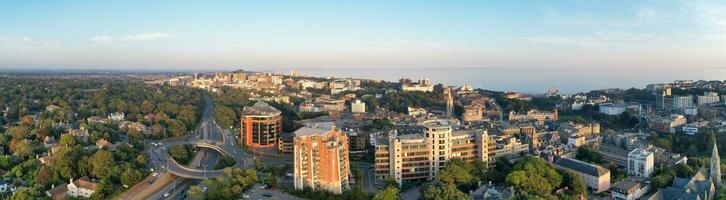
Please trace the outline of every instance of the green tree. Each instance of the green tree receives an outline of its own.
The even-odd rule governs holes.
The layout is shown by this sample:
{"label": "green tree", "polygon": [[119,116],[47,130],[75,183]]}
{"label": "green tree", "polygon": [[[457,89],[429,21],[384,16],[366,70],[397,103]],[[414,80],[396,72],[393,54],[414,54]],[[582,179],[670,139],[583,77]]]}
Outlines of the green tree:
{"label": "green tree", "polygon": [[122,175],[121,178],[121,183],[125,186],[131,186],[135,184],[143,179],[142,174],[141,172],[135,169],[128,168]]}
{"label": "green tree", "polygon": [[91,163],[92,167],[91,175],[98,178],[102,180],[109,178],[112,174],[111,172],[114,165],[114,160],[113,156],[110,152],[103,150],[98,150],[91,159]]}
{"label": "green tree", "polygon": [[193,185],[192,187],[191,185],[188,191],[188,197],[193,200],[203,200],[205,196],[205,192],[201,187],[197,185]]}
{"label": "green tree", "polygon": [[63,146],[71,147],[76,145],[78,143],[75,137],[69,134],[65,134],[61,136],[59,144]]}
{"label": "green tree", "polygon": [[395,187],[391,187],[389,186],[382,190],[377,194],[373,197],[373,200],[400,200],[399,193],[399,189]]}
{"label": "green tree", "polygon": [[424,185],[422,192],[423,199],[428,200],[465,200],[469,199],[467,195],[459,190],[453,185],[444,183],[438,181],[434,181],[434,182]]}
{"label": "green tree", "polygon": [[569,187],[568,188],[572,191],[573,191],[578,194],[585,195],[587,195],[587,190],[586,186],[579,174],[567,169],[563,169],[565,170],[560,170],[560,174],[562,174],[563,180],[563,186]]}

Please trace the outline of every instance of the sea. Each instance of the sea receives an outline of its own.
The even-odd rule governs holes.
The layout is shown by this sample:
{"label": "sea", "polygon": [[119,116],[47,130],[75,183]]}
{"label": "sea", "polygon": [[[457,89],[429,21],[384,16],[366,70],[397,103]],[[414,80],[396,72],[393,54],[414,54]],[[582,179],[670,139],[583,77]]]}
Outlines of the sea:
{"label": "sea", "polygon": [[650,69],[611,69],[603,68],[593,69],[571,68],[292,68],[268,70],[272,72],[289,74],[293,69],[305,76],[342,78],[349,77],[393,81],[397,81],[403,77],[414,80],[428,78],[434,83],[441,83],[445,85],[456,86],[467,84],[477,88],[498,91],[515,91],[532,95],[543,94],[551,88],[556,87],[560,94],[571,94],[599,89],[620,88],[624,89],[633,88],[645,88],[647,84],[672,82],[676,80],[726,80],[726,67],[722,68],[670,69],[666,70]]}

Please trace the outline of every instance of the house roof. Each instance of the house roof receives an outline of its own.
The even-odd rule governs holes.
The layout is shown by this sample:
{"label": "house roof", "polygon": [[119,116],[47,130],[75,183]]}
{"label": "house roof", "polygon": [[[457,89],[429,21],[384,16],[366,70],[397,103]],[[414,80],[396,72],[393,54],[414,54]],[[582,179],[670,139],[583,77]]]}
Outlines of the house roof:
{"label": "house roof", "polygon": [[95,191],[96,189],[96,183],[93,183],[90,179],[89,177],[85,176],[81,178],[74,181],[73,180],[73,184],[80,188],[83,188]]}
{"label": "house roof", "polygon": [[560,158],[562,159],[557,160],[556,164],[560,166],[574,170],[583,173],[597,177],[599,177],[609,173],[611,171],[601,166],[588,163],[579,160],[567,158]]}

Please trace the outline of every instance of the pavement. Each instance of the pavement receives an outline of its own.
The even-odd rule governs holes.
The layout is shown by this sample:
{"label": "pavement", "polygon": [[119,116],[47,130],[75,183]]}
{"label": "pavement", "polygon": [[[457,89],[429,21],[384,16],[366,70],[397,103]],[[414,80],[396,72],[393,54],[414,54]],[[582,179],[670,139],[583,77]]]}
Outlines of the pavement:
{"label": "pavement", "polygon": [[[280,200],[303,200],[305,199],[289,194],[277,189],[273,190],[264,189],[262,184],[257,183],[244,194],[250,195],[248,199],[257,200],[261,199]],[[272,197],[266,197],[263,195],[267,194],[271,196]]]}

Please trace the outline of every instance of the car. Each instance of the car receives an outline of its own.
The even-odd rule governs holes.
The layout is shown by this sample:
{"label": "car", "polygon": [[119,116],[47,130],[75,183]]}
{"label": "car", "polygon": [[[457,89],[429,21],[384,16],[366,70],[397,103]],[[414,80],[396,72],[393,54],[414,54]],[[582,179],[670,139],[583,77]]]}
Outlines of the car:
{"label": "car", "polygon": [[264,189],[268,186],[266,185],[264,185],[260,187],[260,189]]}
{"label": "car", "polygon": [[149,180],[148,183],[149,184],[153,184],[155,181],[155,179],[151,179],[153,180]]}
{"label": "car", "polygon": [[205,185],[203,188],[204,191],[207,191],[208,189],[207,185],[206,187]]}
{"label": "car", "polygon": [[164,192],[164,197],[169,197],[170,195],[169,191],[168,193],[167,191],[165,194]]}
{"label": "car", "polygon": [[242,197],[242,198],[246,199],[251,197],[247,194],[243,194]]}
{"label": "car", "polygon": [[272,194],[266,193],[264,194],[263,195],[263,196],[268,198],[272,197]]}
{"label": "car", "polygon": [[154,177],[158,176],[160,174],[157,172],[155,172],[151,175]]}

